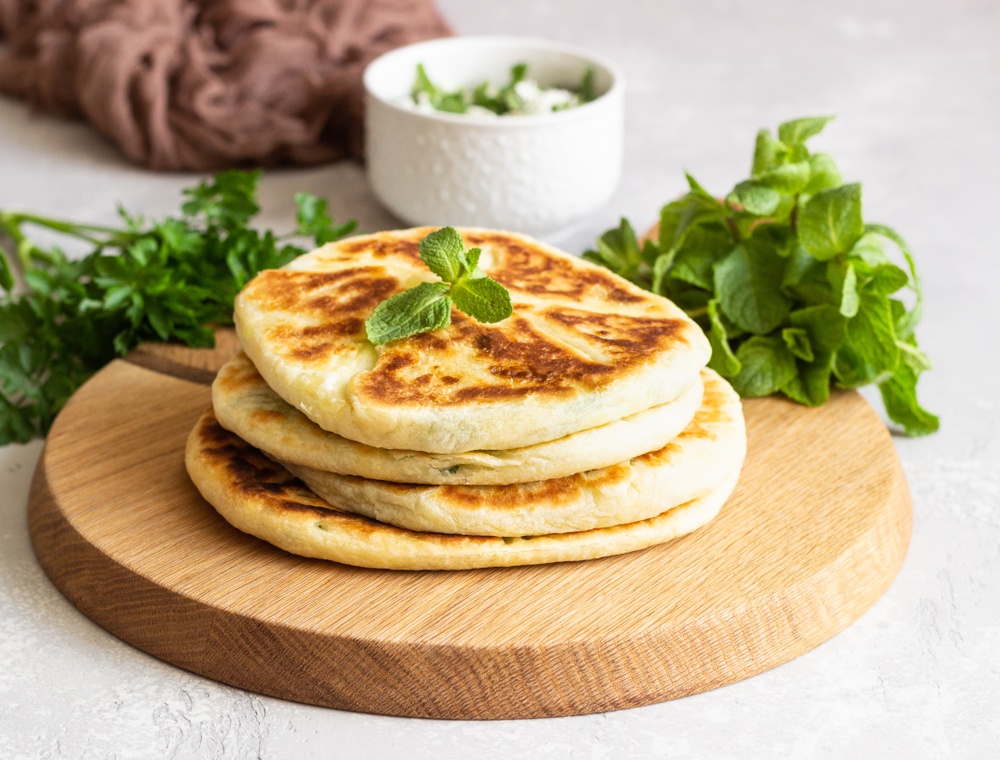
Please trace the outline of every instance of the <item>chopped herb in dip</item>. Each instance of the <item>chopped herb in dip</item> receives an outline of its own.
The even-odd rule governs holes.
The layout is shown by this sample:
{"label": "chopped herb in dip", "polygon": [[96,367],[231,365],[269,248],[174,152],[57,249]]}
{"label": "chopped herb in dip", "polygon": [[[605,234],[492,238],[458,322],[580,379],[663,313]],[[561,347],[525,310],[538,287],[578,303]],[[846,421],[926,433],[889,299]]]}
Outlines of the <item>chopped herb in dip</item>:
{"label": "chopped herb in dip", "polygon": [[491,117],[500,116],[539,114],[569,109],[593,100],[596,96],[593,70],[589,67],[583,75],[580,83],[576,88],[568,89],[542,85],[527,76],[528,65],[524,63],[518,63],[511,68],[509,81],[498,87],[486,81],[475,87],[448,91],[434,84],[428,76],[422,64],[418,64],[414,83],[409,96],[402,99],[402,104],[427,112],[435,111]]}

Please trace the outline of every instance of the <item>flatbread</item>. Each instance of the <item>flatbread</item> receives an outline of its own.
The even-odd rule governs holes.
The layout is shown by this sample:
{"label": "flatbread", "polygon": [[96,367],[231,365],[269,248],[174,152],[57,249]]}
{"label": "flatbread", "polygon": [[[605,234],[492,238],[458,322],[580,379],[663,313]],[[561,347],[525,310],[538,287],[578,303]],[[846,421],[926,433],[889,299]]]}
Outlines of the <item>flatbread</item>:
{"label": "flatbread", "polygon": [[486,536],[520,536],[582,531],[638,521],[654,516],[713,491],[742,465],[747,445],[741,400],[728,383],[708,368],[702,372],[704,399],[690,424],[666,446],[616,465],[555,479],[496,486],[419,485],[391,483],[329,473],[285,462],[279,462],[328,503],[388,524],[417,531]]}
{"label": "flatbread", "polygon": [[375,448],[324,430],[286,402],[268,386],[247,356],[241,352],[220,369],[212,388],[213,408],[220,423],[254,446],[283,461],[321,471],[383,481],[417,484],[496,485],[551,479],[606,467],[663,447],[687,426],[701,403],[703,388],[700,377],[674,401],[598,427],[574,433],[553,441],[515,449],[445,454]]}
{"label": "flatbread", "polygon": [[234,321],[244,350],[273,390],[324,429],[374,447],[444,453],[520,448],[593,428],[674,400],[693,383],[712,352],[700,328],[670,301],[641,289],[604,269],[515,233],[470,229],[459,230],[467,245],[483,249],[479,267],[509,289],[515,314],[497,325],[482,324],[453,309],[451,326],[375,347],[367,340],[363,324],[380,301],[417,283],[436,279],[419,258],[418,244],[433,228],[421,228],[352,238],[326,245],[279,270],[265,270],[243,288],[236,300]]}
{"label": "flatbread", "polygon": [[219,425],[209,409],[190,433],[185,454],[189,475],[205,499],[233,526],[294,554],[365,567],[405,570],[448,570],[538,564],[596,558],[629,552],[659,544],[693,531],[713,519],[737,483],[735,473],[714,492],[652,518],[635,523],[583,532],[526,538],[463,536],[416,532],[390,526],[330,506],[279,465]]}

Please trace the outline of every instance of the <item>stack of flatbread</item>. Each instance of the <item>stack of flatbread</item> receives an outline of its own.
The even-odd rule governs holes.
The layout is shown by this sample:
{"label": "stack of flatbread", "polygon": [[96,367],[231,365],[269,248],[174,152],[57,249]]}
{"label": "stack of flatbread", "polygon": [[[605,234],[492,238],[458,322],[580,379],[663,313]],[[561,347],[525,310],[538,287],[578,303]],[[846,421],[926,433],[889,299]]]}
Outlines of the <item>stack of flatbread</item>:
{"label": "stack of flatbread", "polygon": [[235,315],[242,351],[221,369],[213,386],[213,403],[189,436],[186,459],[189,474],[205,498],[234,526],[293,553],[361,566],[400,569],[450,569],[534,564],[608,556],[656,545],[699,528],[715,516],[735,486],[745,453],[745,434],[740,399],[724,380],[705,367],[711,349],[701,329],[671,302],[640,289],[607,271],[519,234],[474,229],[459,230],[467,247],[482,249],[479,267],[509,290],[514,315],[496,324],[482,324],[454,309],[450,327],[375,346],[367,340],[364,323],[379,302],[422,281],[436,280],[419,256],[418,244],[432,229],[422,228],[357,237],[327,245],[280,269],[261,272],[237,297]]}

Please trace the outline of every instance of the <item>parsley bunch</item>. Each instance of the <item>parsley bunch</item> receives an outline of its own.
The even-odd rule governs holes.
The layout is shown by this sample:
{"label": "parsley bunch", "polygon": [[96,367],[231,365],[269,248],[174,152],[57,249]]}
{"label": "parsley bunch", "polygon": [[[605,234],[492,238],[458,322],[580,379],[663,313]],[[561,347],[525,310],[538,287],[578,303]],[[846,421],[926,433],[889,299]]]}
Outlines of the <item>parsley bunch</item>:
{"label": "parsley bunch", "polygon": [[[689,193],[661,208],[658,238],[640,245],[628,220],[606,232],[584,258],[603,265],[634,282],[677,303],[704,328],[714,349],[709,366],[728,379],[743,397],[756,397],[780,393],[799,403],[817,407],[828,400],[831,387],[853,388],[876,383],[890,418],[912,436],[937,431],[938,418],[921,407],[915,394],[918,377],[931,363],[918,347],[914,331],[922,312],[922,289],[912,255],[902,236],[887,226],[863,223],[860,184],[845,184],[830,155],[810,152],[805,142],[822,130],[832,117],[811,117],[780,124],[776,138],[768,129],[758,132],[750,178],[737,184],[725,199],[717,199],[688,174]],[[897,266],[888,255],[894,247],[905,266]]]}
{"label": "parsley bunch", "polygon": [[461,237],[453,227],[444,227],[429,234],[419,242],[420,256],[429,269],[442,280],[437,282],[423,282],[410,289],[394,295],[380,303],[366,322],[366,333],[372,343],[378,345],[386,342],[445,327],[451,324],[452,305],[480,322],[493,323],[501,321],[512,315],[512,306],[508,290],[477,268],[482,249],[476,248],[466,251]]}
{"label": "parsley bunch", "polygon": [[[13,244],[10,257],[0,252],[0,399],[0,444],[28,441],[47,432],[56,413],[80,385],[107,362],[145,341],[177,341],[193,347],[213,346],[213,326],[231,323],[233,299],[241,287],[260,270],[284,265],[305,251],[288,241],[293,237],[311,237],[317,245],[342,237],[354,228],[354,222],[338,225],[328,215],[326,201],[307,194],[296,194],[297,214],[295,230],[284,237],[247,226],[259,210],[256,197],[261,172],[230,171],[186,190],[180,216],[149,223],[120,209],[121,228],[82,224],[11,211],[0,211],[0,230]],[[29,224],[86,241],[95,248],[81,260],[70,259],[58,248],[41,248],[22,229]]]}

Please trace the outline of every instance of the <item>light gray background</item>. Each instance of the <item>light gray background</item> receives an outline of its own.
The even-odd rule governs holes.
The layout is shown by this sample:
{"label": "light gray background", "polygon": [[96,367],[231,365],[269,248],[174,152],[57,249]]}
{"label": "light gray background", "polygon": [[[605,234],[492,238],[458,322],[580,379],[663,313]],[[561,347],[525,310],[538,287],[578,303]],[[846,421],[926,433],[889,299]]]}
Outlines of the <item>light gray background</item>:
{"label": "light gray background", "polygon": [[[642,228],[654,221],[660,205],[683,190],[683,168],[720,194],[747,173],[756,128],[801,115],[836,113],[839,117],[814,144],[834,154],[847,179],[864,181],[866,218],[897,226],[915,249],[927,288],[926,317],[917,335],[937,366],[921,380],[921,400],[943,417],[942,431],[929,439],[895,439],[914,495],[914,535],[902,572],[886,596],[850,630],[793,662],[747,681],[683,700],[614,713],[562,719],[482,723],[400,719],[337,712],[249,694],[170,667],[120,642],[82,616],[49,584],[30,552],[25,519],[26,493],[41,444],[0,448],[0,758],[496,758],[1000,758],[1000,440],[998,322],[1000,171],[1000,4],[983,0],[850,0],[834,3],[777,1],[613,2],[442,0],[439,5],[459,33],[497,33],[549,37],[590,47],[618,61],[629,79],[625,178],[609,206],[554,242],[576,253],[624,214]],[[19,207],[92,221],[113,221],[115,203],[155,216],[172,211],[191,176],[152,174],[131,166],[85,126],[32,115],[22,104],[0,99],[0,208]],[[367,231],[396,225],[373,201],[358,166],[274,172],[264,180],[265,225],[283,225],[290,215],[292,192],[304,189],[327,196],[339,217],[356,217]]]}

